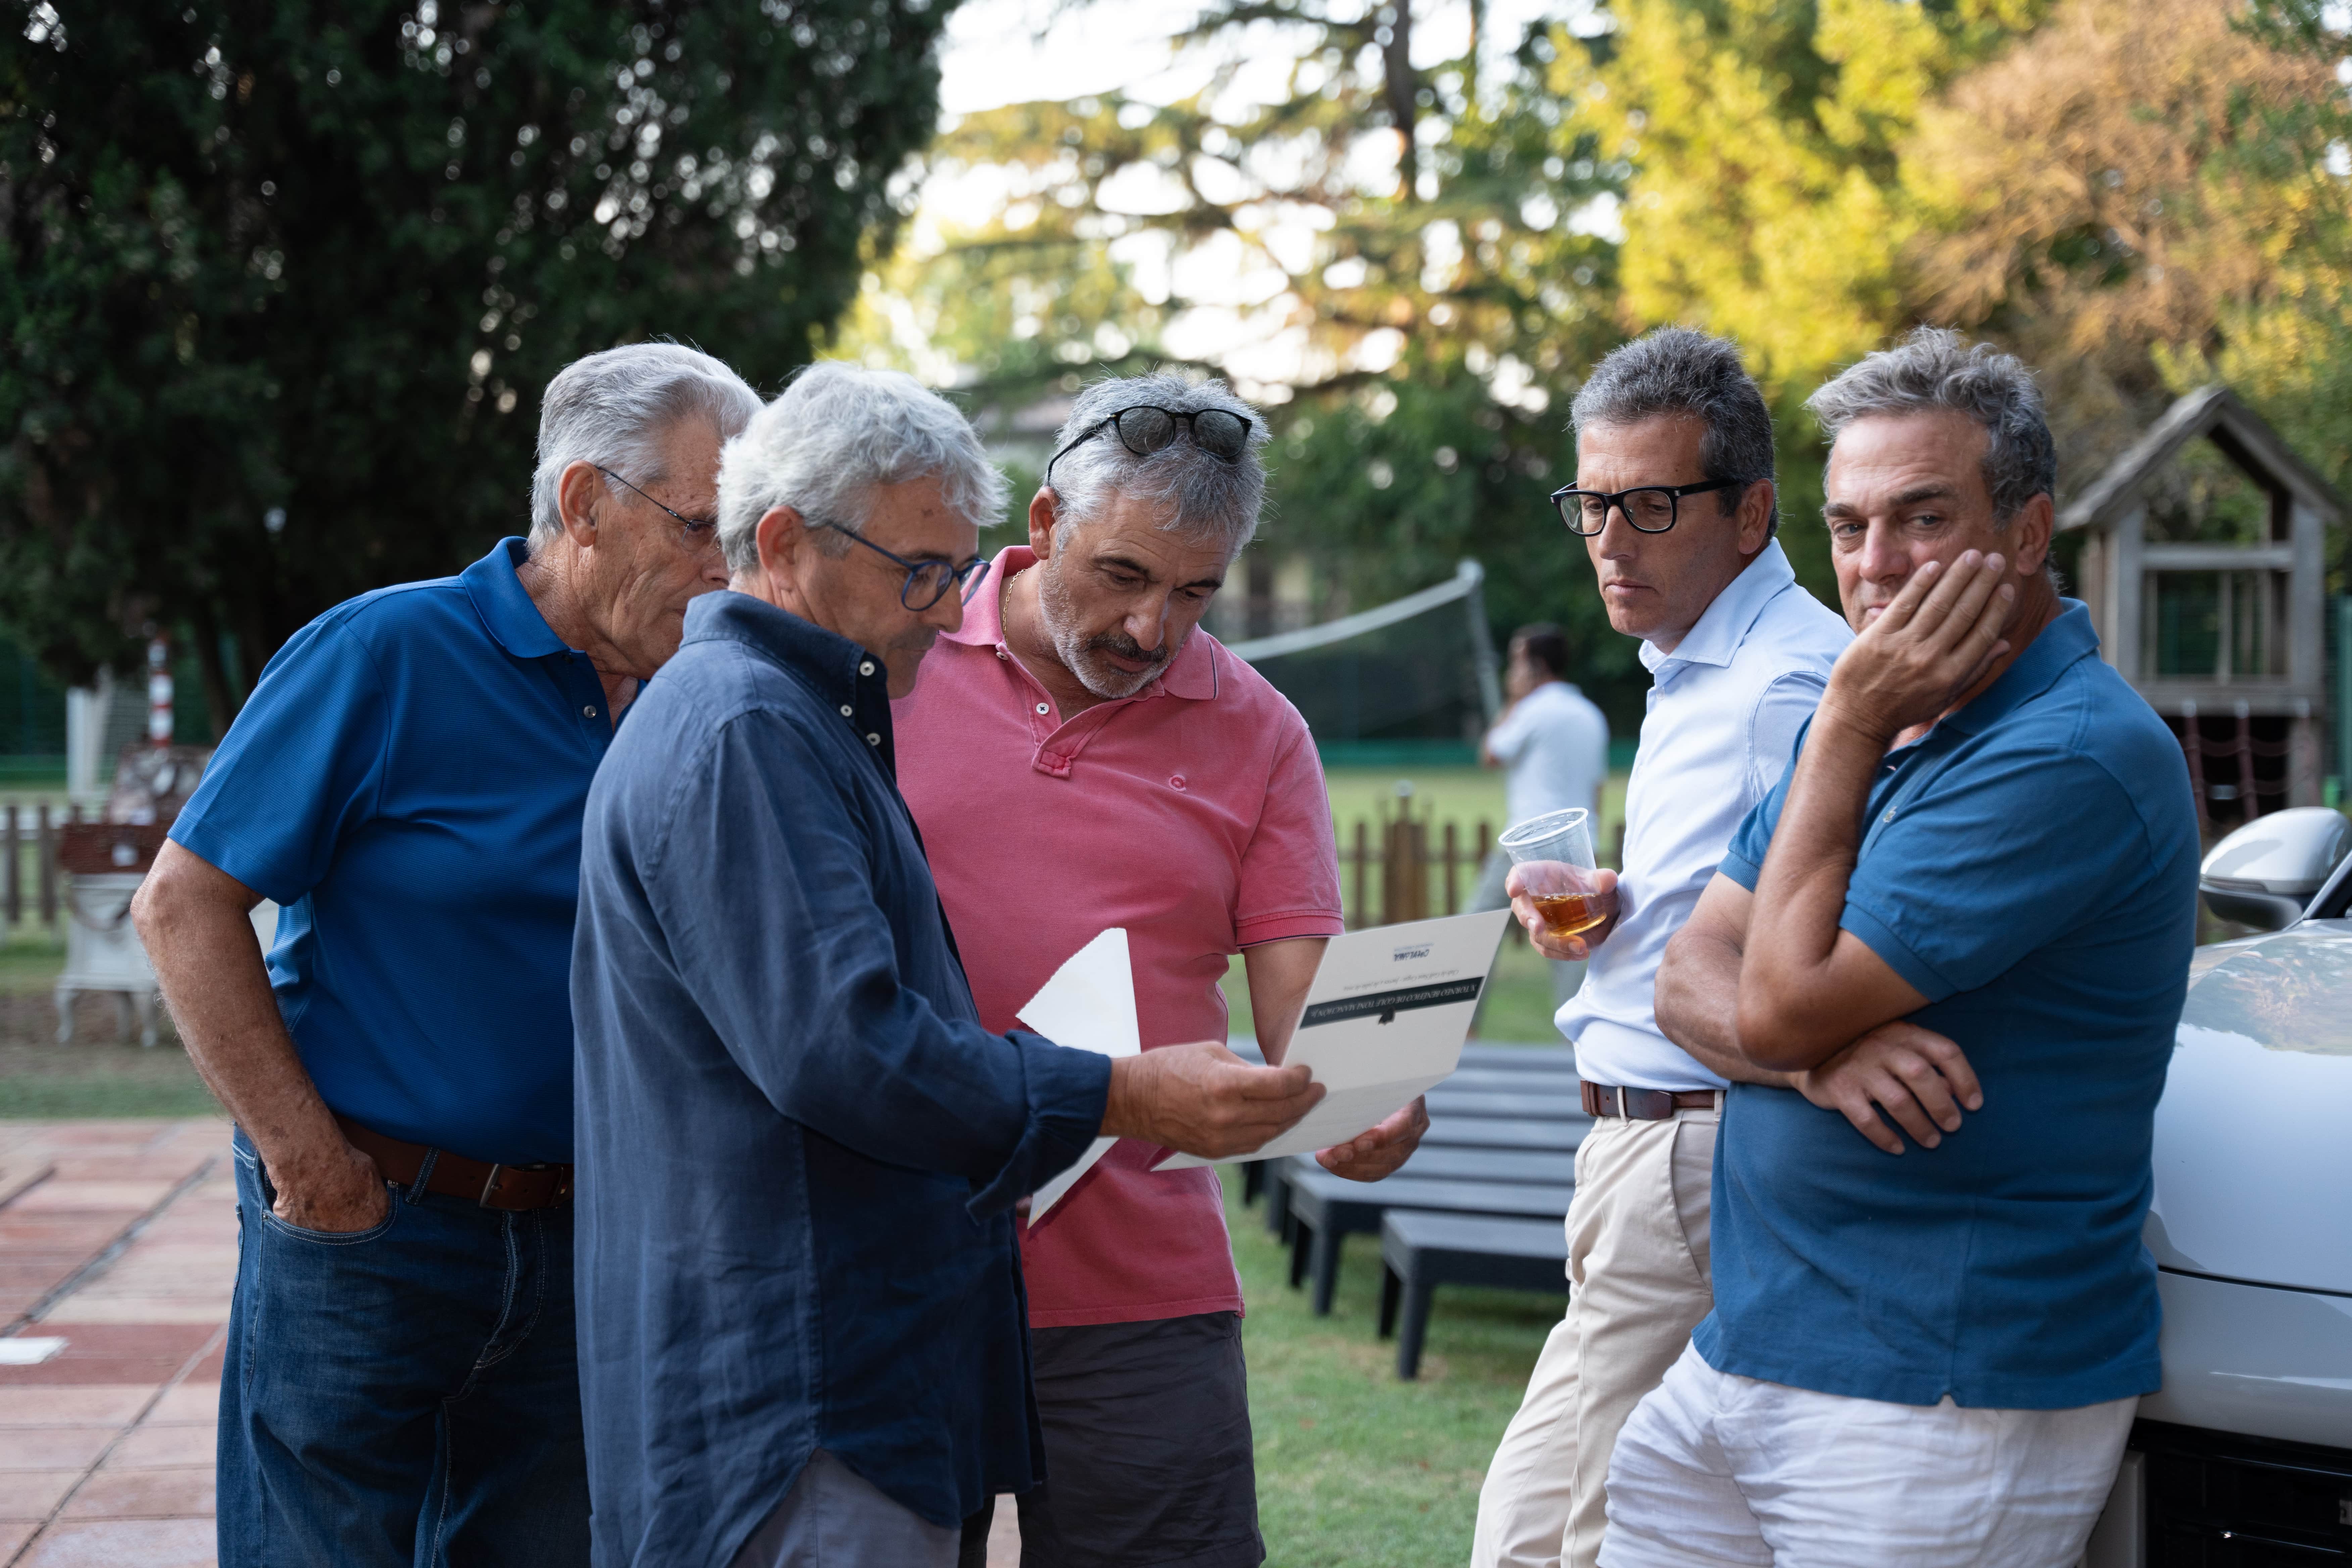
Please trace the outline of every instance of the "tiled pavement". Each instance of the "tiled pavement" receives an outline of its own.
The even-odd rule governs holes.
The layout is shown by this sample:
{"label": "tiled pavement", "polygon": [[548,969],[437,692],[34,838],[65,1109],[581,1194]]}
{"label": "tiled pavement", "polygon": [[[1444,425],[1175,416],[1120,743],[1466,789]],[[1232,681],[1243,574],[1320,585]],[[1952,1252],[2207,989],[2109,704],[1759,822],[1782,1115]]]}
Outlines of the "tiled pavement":
{"label": "tiled pavement", "polygon": [[0,1122],[0,1358],[26,1341],[63,1339],[62,1349],[35,1364],[0,1364],[0,1563],[21,1568],[206,1568],[213,1563],[213,1422],[237,1240],[226,1122]]}
{"label": "tiled pavement", "polygon": [[[9,1568],[214,1568],[213,1426],[237,1241],[227,1123],[205,1118],[183,1121],[0,1122],[0,1564]],[[990,1568],[1016,1568],[1019,1549],[1010,1505],[999,1509]],[[10,1364],[7,1352],[30,1341],[63,1339],[57,1352],[33,1364]]]}

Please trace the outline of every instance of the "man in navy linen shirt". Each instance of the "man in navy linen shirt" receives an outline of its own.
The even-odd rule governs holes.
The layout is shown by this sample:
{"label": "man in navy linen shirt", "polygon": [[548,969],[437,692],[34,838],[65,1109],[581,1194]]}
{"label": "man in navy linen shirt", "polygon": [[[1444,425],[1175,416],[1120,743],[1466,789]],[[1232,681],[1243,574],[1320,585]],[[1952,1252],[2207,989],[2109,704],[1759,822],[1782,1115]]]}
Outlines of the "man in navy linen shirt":
{"label": "man in navy linen shirt", "polygon": [[[638,344],[586,357],[557,375],[543,399],[529,540],[507,539],[458,576],[383,589],[333,608],[294,636],[268,664],[139,893],[133,913],[191,1058],[235,1119],[241,1244],[219,1412],[217,1554],[222,1564],[408,1568],[414,1563],[579,1564],[586,1559],[588,1502],[572,1310],[570,962],[583,804],[619,708],[677,647],[687,601],[725,583],[713,512],[719,447],[760,405],[751,388],[718,360],[672,344]],[[267,968],[247,913],[265,895],[283,906]]]}
{"label": "man in navy linen shirt", "polygon": [[[945,1568],[957,1561],[961,1522],[997,1492],[1026,1490],[1043,1477],[1013,1206],[1106,1134],[1221,1157],[1257,1148],[1319,1099],[1304,1068],[1252,1068],[1205,1040],[1118,1060],[982,1026],[912,820],[896,787],[891,707],[986,569],[976,530],[1001,518],[1006,489],[961,415],[906,375],[824,363],[803,374],[725,450],[720,528],[735,589],[692,606],[682,649],[632,711],[589,795],[572,996],[579,1038],[582,1364],[598,1564],[824,1568]],[[1023,884],[1002,889],[1003,919],[1055,889]],[[974,820],[934,830],[1000,834],[1023,825]]]}
{"label": "man in navy linen shirt", "polygon": [[[2014,359],[1927,329],[1844,373],[1811,400],[1832,441],[1826,508],[1842,596],[1858,637],[1838,664],[1789,775],[1751,814],[1660,973],[1659,1018],[1670,1028],[1727,1030],[1757,1066],[1789,1075],[1789,1087],[1736,1084],[1724,1123],[1714,1200],[1716,1308],[1664,1383],[1635,1413],[1614,1454],[1604,1567],[1768,1563],[2056,1568],[2074,1563],[2107,1495],[2138,1396],[2159,1384],[2154,1268],[2138,1238],[2150,1191],[2150,1139],[2195,934],[2196,825],[2177,742],[2098,651],[2084,605],[2061,597],[2046,571],[2055,458],[2031,374]],[[1889,1076],[1875,1089],[1920,1148],[1882,1125],[1882,1153],[1805,1093],[1873,1053]],[[1885,1052],[1890,1029],[1946,1048],[1940,1072],[1924,1050]]]}

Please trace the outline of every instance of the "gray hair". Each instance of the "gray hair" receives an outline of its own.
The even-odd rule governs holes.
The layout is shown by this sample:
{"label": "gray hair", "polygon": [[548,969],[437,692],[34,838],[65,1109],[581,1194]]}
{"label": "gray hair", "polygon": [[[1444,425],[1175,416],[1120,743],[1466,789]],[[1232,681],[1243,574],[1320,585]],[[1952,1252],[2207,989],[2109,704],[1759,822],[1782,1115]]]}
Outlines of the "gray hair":
{"label": "gray hair", "polygon": [[1921,326],[1895,347],[1869,354],[1815,392],[1807,403],[1832,444],[1845,426],[1865,417],[1936,411],[1956,411],[1984,427],[1989,437],[1981,470],[1998,521],[2004,525],[2036,495],[2055,494],[2057,454],[2033,372],[2018,358],[1983,343],[1971,345],[1956,331]]}
{"label": "gray hair", "polygon": [[[791,507],[809,522],[828,522],[853,532],[863,532],[875,488],[934,477],[948,506],[979,528],[993,527],[1004,515],[1008,487],[967,420],[955,407],[908,374],[829,360],[807,366],[723,449],[719,487],[719,537],[730,569],[741,572],[757,564],[756,530],[761,518],[778,506]],[[827,541],[825,550],[835,555],[849,548],[847,541]]]}
{"label": "gray hair", "polygon": [[[1656,417],[1692,416],[1703,424],[1700,460],[1707,479],[1737,481],[1743,489],[1718,492],[1719,510],[1727,516],[1735,510],[1748,486],[1775,479],[1776,450],[1769,411],[1734,341],[1686,328],[1664,327],[1615,349],[1596,366],[1570,406],[1572,431],[1594,425],[1624,426]],[[1777,493],[1768,521],[1768,538],[1778,530]]]}
{"label": "gray hair", "polygon": [[[554,376],[543,396],[531,496],[530,545],[535,551],[561,533],[559,490],[562,473],[573,462],[584,461],[614,468],[635,484],[648,485],[667,479],[661,461],[661,440],[680,421],[696,416],[709,421],[722,440],[741,430],[761,407],[759,396],[731,368],[710,355],[675,343],[654,342],[618,346],[575,360]],[[617,497],[620,489],[607,478],[604,488]]]}
{"label": "gray hair", "polygon": [[1094,521],[1110,494],[1138,498],[1163,509],[1162,528],[1216,540],[1231,558],[1248,543],[1257,528],[1266,480],[1259,453],[1271,437],[1264,416],[1219,380],[1193,381],[1179,372],[1162,371],[1138,377],[1099,380],[1080,393],[1054,442],[1057,451],[1126,408],[1145,404],[1181,414],[1220,409],[1243,418],[1249,425],[1245,449],[1237,460],[1221,458],[1197,446],[1187,432],[1156,453],[1139,457],[1108,427],[1072,447],[1053,465],[1058,541],[1069,529]]}

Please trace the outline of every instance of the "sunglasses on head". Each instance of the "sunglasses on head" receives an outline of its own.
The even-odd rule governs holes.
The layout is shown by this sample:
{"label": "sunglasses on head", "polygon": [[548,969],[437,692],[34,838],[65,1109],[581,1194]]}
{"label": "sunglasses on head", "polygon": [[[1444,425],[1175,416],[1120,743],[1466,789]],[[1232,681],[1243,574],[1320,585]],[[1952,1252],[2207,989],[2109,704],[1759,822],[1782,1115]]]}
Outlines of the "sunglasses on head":
{"label": "sunglasses on head", "polygon": [[1246,450],[1254,419],[1224,409],[1181,411],[1147,405],[1124,408],[1087,427],[1052,456],[1048,462],[1044,483],[1050,489],[1053,467],[1061,456],[1107,429],[1114,431],[1124,447],[1138,457],[1148,457],[1167,447],[1175,440],[1180,426],[1189,426],[1195,446],[1225,461],[1236,461]]}

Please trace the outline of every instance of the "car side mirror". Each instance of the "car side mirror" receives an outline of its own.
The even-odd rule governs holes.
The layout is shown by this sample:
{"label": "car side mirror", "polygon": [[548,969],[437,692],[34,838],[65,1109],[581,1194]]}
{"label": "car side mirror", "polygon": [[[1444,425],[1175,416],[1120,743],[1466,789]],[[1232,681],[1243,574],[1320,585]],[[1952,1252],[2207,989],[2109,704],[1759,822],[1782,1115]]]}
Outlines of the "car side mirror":
{"label": "car side mirror", "polygon": [[2200,892],[2217,917],[2265,931],[2279,931],[2296,921],[2352,846],[2352,820],[2327,807],[2285,809],[2262,816],[2225,836],[2206,857],[2200,868]]}

